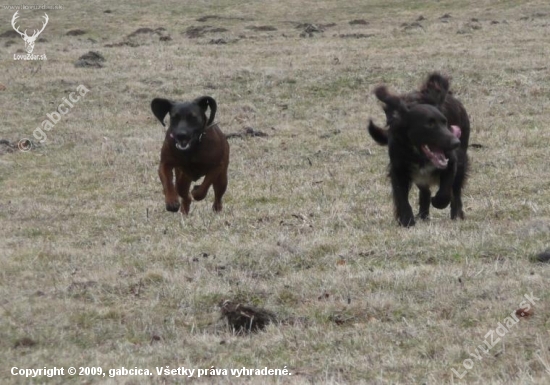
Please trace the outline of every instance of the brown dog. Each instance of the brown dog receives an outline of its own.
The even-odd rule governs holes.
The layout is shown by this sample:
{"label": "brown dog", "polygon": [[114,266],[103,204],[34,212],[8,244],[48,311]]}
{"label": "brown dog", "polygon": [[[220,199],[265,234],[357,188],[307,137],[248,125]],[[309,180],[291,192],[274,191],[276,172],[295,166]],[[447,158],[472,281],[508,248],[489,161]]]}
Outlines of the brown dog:
{"label": "brown dog", "polygon": [[[218,212],[222,210],[222,197],[226,190],[228,181],[227,174],[229,159],[229,145],[226,138],[217,125],[213,123],[217,108],[216,102],[212,97],[204,96],[189,102],[174,102],[166,99],[156,98],[151,102],[151,110],[164,127],[164,119],[166,115],[170,114],[170,122],[162,148],[159,170],[159,176],[163,186],[167,211],[177,212],[180,207],[178,195],[182,198],[181,212],[186,215],[190,212],[191,194],[195,200],[199,201],[205,198],[209,188],[213,185],[215,196],[213,209]],[[195,185],[190,196],[189,191],[192,181],[196,181],[204,175],[204,181],[199,185]],[[175,169],[176,187],[173,182],[173,170]],[[207,120],[206,113],[209,106],[211,114]]]}

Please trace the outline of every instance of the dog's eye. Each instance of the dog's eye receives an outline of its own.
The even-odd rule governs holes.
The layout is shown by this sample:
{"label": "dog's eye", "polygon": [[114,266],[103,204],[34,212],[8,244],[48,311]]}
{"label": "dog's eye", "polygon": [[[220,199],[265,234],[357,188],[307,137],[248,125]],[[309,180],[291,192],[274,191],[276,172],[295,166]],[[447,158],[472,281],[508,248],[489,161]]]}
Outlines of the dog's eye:
{"label": "dog's eye", "polygon": [[436,124],[436,120],[432,118],[430,120],[429,118],[428,124],[430,127],[434,127]]}

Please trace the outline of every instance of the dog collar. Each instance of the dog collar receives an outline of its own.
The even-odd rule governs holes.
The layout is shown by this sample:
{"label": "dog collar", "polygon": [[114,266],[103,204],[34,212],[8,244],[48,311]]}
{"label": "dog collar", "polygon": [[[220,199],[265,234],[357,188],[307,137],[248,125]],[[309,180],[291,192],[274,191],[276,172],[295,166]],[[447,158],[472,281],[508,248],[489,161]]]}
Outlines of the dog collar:
{"label": "dog collar", "polygon": [[206,131],[207,130],[212,127],[216,125],[218,123],[213,123],[211,124],[204,129],[199,136],[198,140],[199,144],[201,142],[204,135]]}

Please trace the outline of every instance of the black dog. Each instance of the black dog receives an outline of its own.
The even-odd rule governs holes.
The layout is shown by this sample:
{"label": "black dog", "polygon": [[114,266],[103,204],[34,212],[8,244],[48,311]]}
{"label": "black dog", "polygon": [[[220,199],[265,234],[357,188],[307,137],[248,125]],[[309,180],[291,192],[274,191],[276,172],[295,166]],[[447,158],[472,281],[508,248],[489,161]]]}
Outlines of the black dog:
{"label": "black dog", "polygon": [[[448,79],[437,73],[430,75],[420,90],[401,96],[390,93],[385,86],[380,86],[375,89],[375,94],[379,100],[383,102],[389,129],[385,130],[375,125],[371,120],[368,127],[371,137],[379,144],[389,146],[390,168],[389,174],[391,181],[396,217],[401,226],[414,226],[415,222],[413,212],[408,200],[409,193],[412,183],[416,184],[420,191],[419,200],[419,218],[428,220],[430,204],[441,210],[451,204],[451,219],[464,218],[462,205],[461,192],[467,176],[468,162],[467,151],[470,128],[469,118],[463,105],[450,93]],[[430,186],[439,184],[439,189],[432,199]]]}
{"label": "black dog", "polygon": [[[210,186],[213,185],[215,196],[213,207],[214,211],[222,211],[221,199],[226,190],[228,181],[227,174],[229,159],[229,145],[226,138],[217,125],[213,123],[217,108],[216,102],[212,97],[204,96],[189,102],[181,103],[159,98],[154,99],[151,103],[151,108],[154,114],[163,125],[165,116],[170,114],[170,124],[163,144],[159,169],[159,176],[163,186],[167,211],[177,212],[180,207],[178,195],[182,198],[181,212],[185,215],[189,213],[191,198],[189,191],[191,183],[204,176],[203,183],[193,188],[192,193],[193,198],[198,201],[204,199]],[[173,172],[174,168],[176,172],[176,189],[173,182]],[[209,106],[211,114],[207,120],[206,113]]]}

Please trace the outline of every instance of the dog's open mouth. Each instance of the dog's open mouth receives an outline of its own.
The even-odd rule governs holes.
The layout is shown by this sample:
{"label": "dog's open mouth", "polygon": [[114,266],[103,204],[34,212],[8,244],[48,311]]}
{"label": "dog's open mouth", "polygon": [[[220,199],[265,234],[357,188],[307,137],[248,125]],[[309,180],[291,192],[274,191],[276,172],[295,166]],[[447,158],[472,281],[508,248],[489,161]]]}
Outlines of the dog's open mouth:
{"label": "dog's open mouth", "polygon": [[173,135],[175,134],[170,134],[170,136],[175,142],[175,146],[178,150],[185,151],[189,149],[191,144],[191,139],[189,138],[177,138]]}
{"label": "dog's open mouth", "polygon": [[428,145],[427,146],[426,144],[421,146],[421,148],[424,153],[436,168],[440,169],[444,169],[446,168],[448,164],[448,160],[445,156],[445,155],[442,150],[436,149],[430,149]]}
{"label": "dog's open mouth", "polygon": [[176,141],[175,147],[179,150],[184,151],[189,149],[190,145],[190,141]]}
{"label": "dog's open mouth", "polygon": [[[426,143],[420,147],[424,153],[436,168],[441,169],[445,169],[448,164],[448,159],[445,155],[443,151],[437,148],[430,148]],[[460,138],[461,134],[461,130],[459,126],[451,125],[450,127],[453,134],[456,138]]]}

